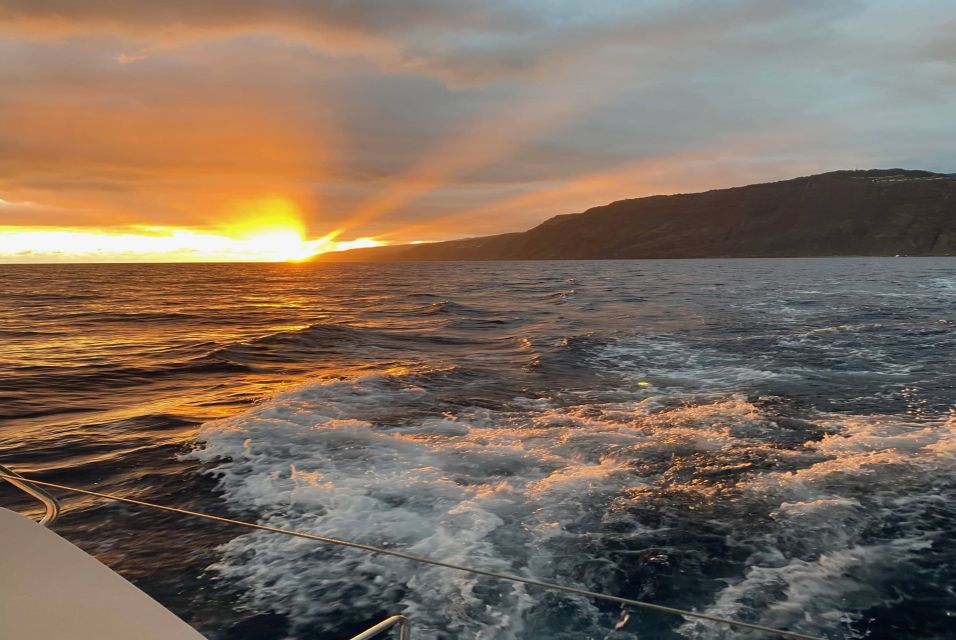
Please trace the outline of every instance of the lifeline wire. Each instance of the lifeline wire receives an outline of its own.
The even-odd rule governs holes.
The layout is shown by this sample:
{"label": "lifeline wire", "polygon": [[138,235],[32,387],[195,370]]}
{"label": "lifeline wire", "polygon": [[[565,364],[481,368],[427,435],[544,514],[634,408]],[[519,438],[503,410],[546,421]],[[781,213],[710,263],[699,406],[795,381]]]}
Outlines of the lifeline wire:
{"label": "lifeline wire", "polygon": [[565,592],[624,605],[725,624],[735,628],[748,629],[795,640],[824,640],[818,637],[710,615],[601,593],[523,577],[473,568],[355,542],[259,524],[173,507],[53,483],[0,473],[0,479],[14,480],[105,499],[209,520],[347,547],[400,558],[411,561],[524,584],[545,589]]}

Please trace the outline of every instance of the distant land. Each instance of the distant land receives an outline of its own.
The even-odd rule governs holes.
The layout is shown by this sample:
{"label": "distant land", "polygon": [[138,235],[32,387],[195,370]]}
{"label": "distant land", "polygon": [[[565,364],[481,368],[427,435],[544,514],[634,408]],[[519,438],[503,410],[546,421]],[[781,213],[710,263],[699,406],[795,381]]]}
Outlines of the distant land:
{"label": "distant land", "polygon": [[396,245],[323,254],[314,259],[324,261],[370,261],[611,259],[733,257],[863,256],[931,256],[956,255],[956,175],[914,170],[889,169],[837,171],[782,181],[687,194],[663,195],[622,200],[574,214],[558,215],[527,231],[425,244]]}

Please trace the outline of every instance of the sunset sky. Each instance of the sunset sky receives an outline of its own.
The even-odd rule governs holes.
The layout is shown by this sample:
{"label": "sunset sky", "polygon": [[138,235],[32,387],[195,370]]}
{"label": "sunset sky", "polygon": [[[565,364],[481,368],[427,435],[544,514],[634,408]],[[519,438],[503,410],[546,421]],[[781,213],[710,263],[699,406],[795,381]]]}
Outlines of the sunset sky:
{"label": "sunset sky", "polygon": [[956,3],[940,1],[538,1],[441,2],[434,0],[323,2],[234,0],[117,3],[110,0],[0,0],[0,262],[99,260],[282,260],[349,246],[444,239],[525,229],[555,214],[573,212],[621,198],[737,185],[844,168],[904,167],[956,172]]}

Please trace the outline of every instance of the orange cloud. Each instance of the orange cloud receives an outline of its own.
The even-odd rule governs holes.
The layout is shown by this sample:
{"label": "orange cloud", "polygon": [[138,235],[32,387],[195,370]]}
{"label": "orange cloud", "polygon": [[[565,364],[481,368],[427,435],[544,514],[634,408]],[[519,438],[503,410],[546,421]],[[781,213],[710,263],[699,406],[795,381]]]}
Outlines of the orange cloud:
{"label": "orange cloud", "polygon": [[272,192],[293,198],[301,206],[318,210],[322,206],[312,185],[326,179],[342,138],[333,127],[295,104],[282,85],[270,94],[259,72],[247,79],[240,68],[214,68],[212,59],[194,63],[196,52],[160,62],[145,59],[134,64],[109,63],[97,57],[100,47],[58,45],[26,48],[34,64],[28,68],[0,63],[0,82],[5,86],[0,101],[0,198],[13,202],[35,202],[37,206],[0,209],[0,224],[124,226],[145,223],[163,225],[203,225],[216,223],[230,202]]}

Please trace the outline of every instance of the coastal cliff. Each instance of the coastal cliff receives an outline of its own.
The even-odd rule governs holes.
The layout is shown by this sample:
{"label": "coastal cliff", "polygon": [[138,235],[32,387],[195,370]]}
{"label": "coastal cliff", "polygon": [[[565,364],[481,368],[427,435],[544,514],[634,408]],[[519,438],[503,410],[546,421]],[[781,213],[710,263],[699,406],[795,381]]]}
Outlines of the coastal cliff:
{"label": "coastal cliff", "polygon": [[696,193],[626,199],[573,214],[555,216],[528,231],[434,243],[380,247],[325,254],[316,258],[325,261],[532,260],[739,257],[956,255],[956,175],[898,169],[839,171],[781,181]]}

